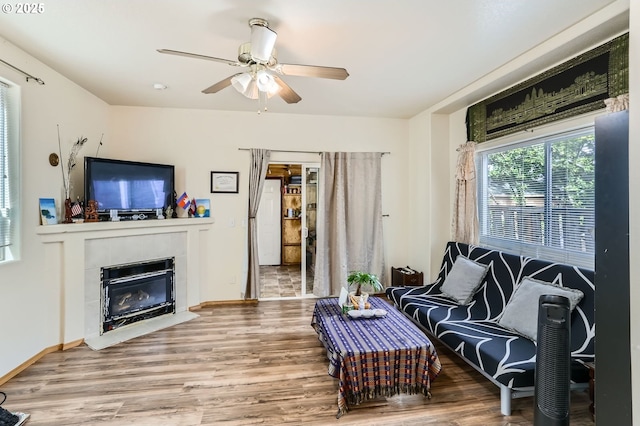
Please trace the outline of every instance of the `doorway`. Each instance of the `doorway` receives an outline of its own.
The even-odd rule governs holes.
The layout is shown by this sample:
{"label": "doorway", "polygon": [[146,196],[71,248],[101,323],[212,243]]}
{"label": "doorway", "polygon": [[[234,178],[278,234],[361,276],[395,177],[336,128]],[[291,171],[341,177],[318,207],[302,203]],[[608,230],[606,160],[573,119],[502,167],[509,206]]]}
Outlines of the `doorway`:
{"label": "doorway", "polygon": [[313,287],[316,251],[318,186],[319,163],[270,163],[268,169],[257,218],[258,228],[258,254],[260,269],[259,299],[281,299],[313,297]]}

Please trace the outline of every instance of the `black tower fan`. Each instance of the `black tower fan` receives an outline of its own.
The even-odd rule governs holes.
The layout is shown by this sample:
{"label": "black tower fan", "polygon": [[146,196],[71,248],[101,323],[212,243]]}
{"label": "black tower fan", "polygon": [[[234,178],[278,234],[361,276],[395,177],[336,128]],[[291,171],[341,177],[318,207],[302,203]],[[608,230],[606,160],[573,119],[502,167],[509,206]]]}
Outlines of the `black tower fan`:
{"label": "black tower fan", "polygon": [[539,298],[536,366],[535,373],[534,426],[569,426],[570,410],[570,304],[566,297],[554,295],[544,295]]}

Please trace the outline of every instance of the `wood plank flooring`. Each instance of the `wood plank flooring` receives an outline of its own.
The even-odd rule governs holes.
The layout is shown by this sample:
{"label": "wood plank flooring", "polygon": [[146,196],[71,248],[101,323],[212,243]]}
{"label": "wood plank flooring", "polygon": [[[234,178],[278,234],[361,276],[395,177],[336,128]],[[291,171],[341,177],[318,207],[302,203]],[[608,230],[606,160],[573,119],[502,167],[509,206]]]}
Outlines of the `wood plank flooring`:
{"label": "wood plank flooring", "polygon": [[[432,385],[433,398],[429,400],[420,395],[400,395],[389,398],[378,398],[354,407],[337,421],[337,380],[328,375],[326,353],[310,323],[315,300],[261,301],[258,306],[224,306],[201,309],[197,319],[96,352],[84,345],[66,351],[49,354],[0,387],[8,396],[4,408],[32,414],[27,425],[168,425],[361,425],[531,425],[533,421],[533,397],[513,400],[513,416],[501,416],[498,389],[447,349],[436,344],[444,369]],[[593,425],[588,410],[587,392],[573,392],[571,407],[571,425]]]}

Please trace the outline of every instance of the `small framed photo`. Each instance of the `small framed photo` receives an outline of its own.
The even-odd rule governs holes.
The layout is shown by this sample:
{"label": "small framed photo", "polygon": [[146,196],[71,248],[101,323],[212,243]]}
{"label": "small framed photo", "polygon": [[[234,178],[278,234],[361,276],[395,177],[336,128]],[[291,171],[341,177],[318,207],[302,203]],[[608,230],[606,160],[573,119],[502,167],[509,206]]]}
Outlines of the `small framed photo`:
{"label": "small framed photo", "polygon": [[239,172],[229,172],[211,171],[211,193],[238,193],[239,188],[238,183]]}
{"label": "small framed photo", "polygon": [[39,201],[41,224],[46,225],[57,224],[57,217],[55,201],[53,198],[40,198]]}
{"label": "small framed photo", "polygon": [[196,211],[194,215],[196,217],[210,217],[210,200],[208,199],[195,199]]}

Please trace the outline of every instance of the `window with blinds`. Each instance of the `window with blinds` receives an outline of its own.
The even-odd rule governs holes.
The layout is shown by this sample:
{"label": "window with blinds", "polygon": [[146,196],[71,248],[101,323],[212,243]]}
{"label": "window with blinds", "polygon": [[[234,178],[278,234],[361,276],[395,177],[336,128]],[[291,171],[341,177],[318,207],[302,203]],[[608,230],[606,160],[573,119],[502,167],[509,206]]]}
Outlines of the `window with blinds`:
{"label": "window with blinds", "polygon": [[8,103],[8,88],[4,83],[0,82],[0,261],[4,260],[6,250],[12,243],[11,221],[10,173],[9,166],[9,138]]}
{"label": "window with blinds", "polygon": [[592,269],[594,265],[594,188],[595,140],[593,127],[527,141],[522,143],[478,152],[478,202],[480,229],[480,243],[484,246],[496,248],[518,254],[571,264]]}

